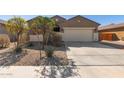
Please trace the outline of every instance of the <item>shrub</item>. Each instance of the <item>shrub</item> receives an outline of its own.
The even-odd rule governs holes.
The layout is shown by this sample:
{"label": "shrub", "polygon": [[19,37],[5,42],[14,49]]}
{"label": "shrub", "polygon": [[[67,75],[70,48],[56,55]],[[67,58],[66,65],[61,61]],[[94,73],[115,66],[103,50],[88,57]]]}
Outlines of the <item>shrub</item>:
{"label": "shrub", "polygon": [[61,46],[62,38],[61,34],[57,33],[54,32],[52,35],[52,44],[55,46],[59,46],[57,47]]}
{"label": "shrub", "polygon": [[9,39],[8,35],[0,35],[0,48],[4,48],[9,47],[10,43],[10,39]]}
{"label": "shrub", "polygon": [[18,48],[15,48],[14,52],[15,50],[15,53],[21,53],[22,52],[22,48],[20,47],[16,47]]}
{"label": "shrub", "polygon": [[48,57],[52,57],[55,49],[53,47],[49,46],[45,49],[46,56]]}
{"label": "shrub", "polygon": [[27,45],[27,47],[33,47],[35,45],[33,43],[29,42]]}

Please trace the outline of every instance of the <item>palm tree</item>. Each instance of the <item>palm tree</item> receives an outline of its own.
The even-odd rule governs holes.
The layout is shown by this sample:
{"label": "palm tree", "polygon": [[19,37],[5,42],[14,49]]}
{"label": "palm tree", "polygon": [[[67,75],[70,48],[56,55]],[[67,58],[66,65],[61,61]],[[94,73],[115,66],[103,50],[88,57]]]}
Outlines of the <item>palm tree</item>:
{"label": "palm tree", "polygon": [[[47,17],[37,16],[39,17],[37,17],[30,22],[29,23],[33,31],[34,29],[35,33],[40,34],[42,34],[43,38],[42,48],[43,50],[45,45],[43,44],[46,44],[47,46],[48,39],[51,31],[53,31],[53,27],[55,26],[55,21]],[[46,36],[46,37],[45,38],[45,36]]]}
{"label": "palm tree", "polygon": [[24,19],[20,17],[14,17],[10,19],[6,22],[6,27],[8,32],[13,35],[16,36],[17,45],[16,48],[19,48],[20,46],[20,42],[21,36],[23,33],[28,31],[28,25],[25,19]]}
{"label": "palm tree", "polygon": [[41,33],[42,35],[42,31],[39,30],[38,25],[38,20],[37,19],[29,21],[29,26],[31,31],[36,35],[37,35],[37,37],[39,42],[40,48],[40,60],[41,58],[41,48],[42,44],[40,38]]}
{"label": "palm tree", "polygon": [[[39,41],[40,45],[40,60],[41,58],[41,47],[43,50],[45,45],[44,44],[48,45],[47,44],[48,40],[51,30],[52,31],[55,24],[55,21],[47,17],[37,16],[39,17],[37,17],[34,19],[30,21],[29,20],[29,25],[31,29],[33,32],[34,33],[38,36]],[[39,35],[42,35],[43,37],[43,42],[41,43]],[[47,38],[45,38],[45,37],[47,33]]]}

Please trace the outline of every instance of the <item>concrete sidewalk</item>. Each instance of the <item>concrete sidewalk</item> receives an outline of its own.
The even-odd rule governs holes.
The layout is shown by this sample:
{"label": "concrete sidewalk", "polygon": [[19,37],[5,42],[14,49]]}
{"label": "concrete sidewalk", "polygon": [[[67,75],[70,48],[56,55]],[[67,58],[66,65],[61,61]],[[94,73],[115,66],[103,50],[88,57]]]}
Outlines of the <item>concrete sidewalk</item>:
{"label": "concrete sidewalk", "polygon": [[[76,74],[77,73],[81,76],[79,77],[69,77],[72,78],[124,78],[124,66],[77,66]],[[40,78],[40,75],[34,70],[40,69],[40,66],[10,66],[8,67],[1,67],[0,70],[0,78]]]}

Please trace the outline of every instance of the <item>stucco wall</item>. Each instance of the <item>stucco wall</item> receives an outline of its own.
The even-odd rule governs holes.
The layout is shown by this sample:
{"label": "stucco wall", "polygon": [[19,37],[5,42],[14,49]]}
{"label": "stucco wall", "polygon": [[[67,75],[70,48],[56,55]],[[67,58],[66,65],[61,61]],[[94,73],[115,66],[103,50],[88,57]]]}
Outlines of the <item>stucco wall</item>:
{"label": "stucco wall", "polygon": [[121,40],[123,39],[124,41],[124,31],[112,31],[114,32],[110,31],[112,32],[100,32],[100,34],[107,34],[108,33],[115,34],[117,37],[118,38]]}
{"label": "stucco wall", "polygon": [[[62,36],[62,40],[65,41],[80,41],[84,42],[93,41],[98,41],[98,33],[97,32],[95,33],[94,34],[95,30],[94,32],[95,28],[77,28],[71,27],[67,27],[65,28],[64,29],[64,33],[60,33]],[[39,35],[30,35],[29,38],[30,36],[30,41],[35,42],[39,41],[40,38],[40,41],[43,41],[43,39],[42,35],[37,36]]]}
{"label": "stucco wall", "polygon": [[29,35],[30,41],[32,42],[36,42],[40,40],[41,41],[43,41],[43,39],[42,35]]}
{"label": "stucco wall", "polygon": [[7,31],[5,30],[5,26],[2,24],[0,24],[0,34],[7,34]]}

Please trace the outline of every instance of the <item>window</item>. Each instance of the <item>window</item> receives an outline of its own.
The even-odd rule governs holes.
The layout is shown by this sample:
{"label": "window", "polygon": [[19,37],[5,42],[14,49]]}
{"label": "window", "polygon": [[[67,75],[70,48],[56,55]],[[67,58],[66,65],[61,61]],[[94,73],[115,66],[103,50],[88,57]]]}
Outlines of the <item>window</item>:
{"label": "window", "polygon": [[59,25],[55,26],[53,30],[56,32],[60,32],[60,30],[61,30],[59,26],[57,26]]}

